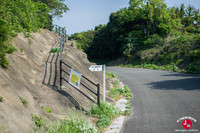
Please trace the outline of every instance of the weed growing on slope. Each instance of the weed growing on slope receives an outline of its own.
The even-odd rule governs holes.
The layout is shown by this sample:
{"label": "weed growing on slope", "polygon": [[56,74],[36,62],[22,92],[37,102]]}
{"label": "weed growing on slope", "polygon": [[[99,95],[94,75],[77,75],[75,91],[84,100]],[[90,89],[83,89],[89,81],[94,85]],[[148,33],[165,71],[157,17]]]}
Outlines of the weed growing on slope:
{"label": "weed growing on slope", "polygon": [[3,102],[3,98],[4,97],[0,96],[0,102]]}
{"label": "weed growing on slope", "polygon": [[36,127],[34,129],[36,133],[44,133],[42,132],[49,133],[99,133],[97,129],[84,118],[82,117],[80,113],[78,113],[74,110],[70,110],[68,113],[68,119],[61,120],[57,119],[57,120],[51,123],[45,123],[48,122],[43,120],[42,118],[35,115],[33,115],[33,116],[35,123]]}
{"label": "weed growing on slope", "polygon": [[60,52],[60,48],[59,47],[55,47],[51,49],[49,53],[59,53]]}
{"label": "weed growing on slope", "polygon": [[116,75],[112,72],[106,72],[106,76],[111,79],[116,78]]}
{"label": "weed growing on slope", "polygon": [[25,108],[29,107],[28,106],[28,101],[25,99],[19,96],[18,96],[22,103]]}
{"label": "weed growing on slope", "polygon": [[33,120],[36,126],[38,126],[40,129],[44,124],[44,119],[41,117],[34,114],[31,114]]}
{"label": "weed growing on slope", "polygon": [[20,51],[23,52],[25,50],[22,48],[20,48]]}
{"label": "weed growing on slope", "polygon": [[103,102],[99,105],[101,106],[92,106],[92,107],[87,113],[88,116],[92,116],[99,119],[97,122],[97,126],[101,132],[104,128],[105,128],[109,126],[110,125],[112,120],[122,114],[122,111],[118,108],[113,105],[113,104]]}

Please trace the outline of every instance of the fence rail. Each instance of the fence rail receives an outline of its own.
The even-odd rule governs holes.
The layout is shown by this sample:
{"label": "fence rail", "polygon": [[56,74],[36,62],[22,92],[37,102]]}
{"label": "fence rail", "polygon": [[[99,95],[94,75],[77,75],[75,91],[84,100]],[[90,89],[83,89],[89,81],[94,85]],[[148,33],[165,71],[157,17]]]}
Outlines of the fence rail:
{"label": "fence rail", "polygon": [[[62,65],[64,65],[71,69],[72,69],[72,67],[62,60],[62,55],[64,44],[65,43],[67,39],[66,32],[65,28],[62,28],[56,25],[53,25],[51,31],[53,31],[59,34],[60,37],[61,35],[60,50],[60,89],[62,86],[63,81],[67,82],[68,84],[69,82],[63,75],[63,73],[67,74],[69,76],[70,74],[62,68]],[[84,79],[93,85],[97,88],[95,93],[95,91],[94,91],[83,83],[81,81],[80,83],[84,88],[88,90],[92,93],[97,96],[97,100],[95,101],[87,95],[82,91],[78,89],[72,85],[71,84],[69,84],[73,87],[87,98],[94,103],[98,104],[99,106],[100,104],[100,85],[98,84],[96,84],[86,77],[87,76],[82,75],[83,80]]]}

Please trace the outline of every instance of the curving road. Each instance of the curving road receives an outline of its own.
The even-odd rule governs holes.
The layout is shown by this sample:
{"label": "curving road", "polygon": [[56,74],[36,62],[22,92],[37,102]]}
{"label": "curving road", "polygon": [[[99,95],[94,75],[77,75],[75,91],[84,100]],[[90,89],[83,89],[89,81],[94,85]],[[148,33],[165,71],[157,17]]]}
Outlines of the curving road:
{"label": "curving road", "polygon": [[132,107],[132,114],[127,119],[124,126],[123,133],[179,133],[184,132],[181,130],[185,130],[182,125],[183,121],[177,122],[177,120],[183,117],[191,117],[198,121],[195,122],[192,120],[192,126],[189,130],[193,133],[200,133],[200,76],[194,75],[171,72],[154,70],[127,68],[111,67],[107,67],[105,71],[111,71],[115,73],[118,77],[124,84],[128,85],[131,90],[133,94],[133,98],[131,101]]}

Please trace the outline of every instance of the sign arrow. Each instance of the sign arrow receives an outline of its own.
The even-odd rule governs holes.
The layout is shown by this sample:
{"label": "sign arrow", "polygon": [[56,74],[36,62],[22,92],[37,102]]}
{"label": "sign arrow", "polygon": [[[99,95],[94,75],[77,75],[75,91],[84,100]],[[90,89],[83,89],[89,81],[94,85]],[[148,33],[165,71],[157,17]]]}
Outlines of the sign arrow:
{"label": "sign arrow", "polygon": [[89,67],[89,70],[92,71],[102,71],[102,65],[93,65]]}

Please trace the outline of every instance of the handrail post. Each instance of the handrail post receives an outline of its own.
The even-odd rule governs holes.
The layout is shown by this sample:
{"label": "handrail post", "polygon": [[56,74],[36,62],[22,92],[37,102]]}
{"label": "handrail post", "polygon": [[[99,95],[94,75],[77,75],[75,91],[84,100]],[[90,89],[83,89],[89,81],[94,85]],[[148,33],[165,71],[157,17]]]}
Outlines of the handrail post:
{"label": "handrail post", "polygon": [[97,103],[99,107],[100,105],[100,86],[101,85],[97,84]]}
{"label": "handrail post", "polygon": [[60,35],[60,26],[59,28],[59,37]]}
{"label": "handrail post", "polygon": [[62,60],[60,60],[60,90],[62,86]]}
{"label": "handrail post", "polygon": [[65,32],[65,37],[64,35],[65,39],[65,44],[67,40],[66,36],[67,38],[66,33],[66,29]]}

